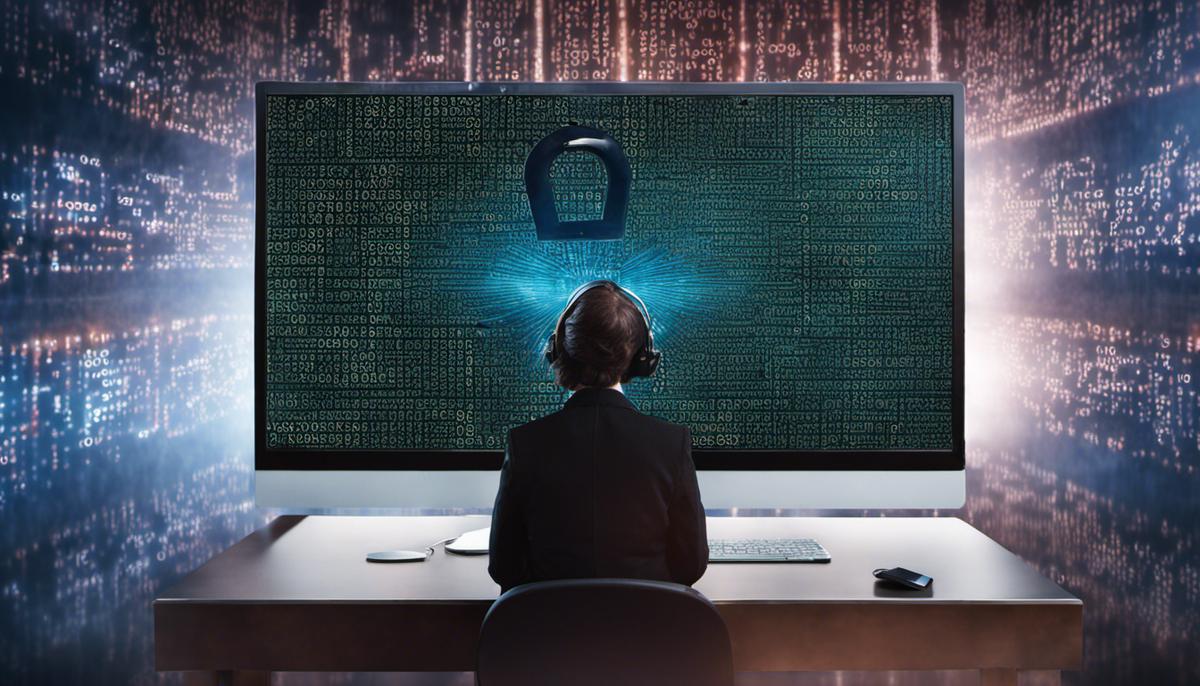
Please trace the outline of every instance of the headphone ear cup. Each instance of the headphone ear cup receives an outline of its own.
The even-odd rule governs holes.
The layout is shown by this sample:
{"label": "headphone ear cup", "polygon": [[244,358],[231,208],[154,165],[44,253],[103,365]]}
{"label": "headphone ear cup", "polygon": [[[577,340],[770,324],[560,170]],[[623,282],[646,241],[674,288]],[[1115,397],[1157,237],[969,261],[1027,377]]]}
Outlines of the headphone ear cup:
{"label": "headphone ear cup", "polygon": [[648,377],[652,375],[656,369],[661,358],[661,354],[656,351],[647,351],[643,348],[634,359],[631,364],[628,373],[630,377]]}
{"label": "headphone ear cup", "polygon": [[652,351],[648,357],[645,376],[648,377],[654,374],[661,360],[662,354],[657,351]]}
{"label": "headphone ear cup", "polygon": [[556,336],[553,332],[549,337],[543,353],[545,359],[548,364],[553,364],[558,357],[556,343]]}

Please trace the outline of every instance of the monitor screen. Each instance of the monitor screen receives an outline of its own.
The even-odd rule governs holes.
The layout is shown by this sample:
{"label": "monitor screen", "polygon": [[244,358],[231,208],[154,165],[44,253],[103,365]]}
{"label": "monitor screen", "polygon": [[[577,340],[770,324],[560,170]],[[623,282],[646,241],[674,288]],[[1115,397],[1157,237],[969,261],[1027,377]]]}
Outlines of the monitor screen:
{"label": "monitor screen", "polygon": [[[588,280],[610,278],[640,296],[650,312],[655,344],[664,357],[654,377],[629,382],[624,390],[640,411],[690,426],[696,451],[719,453],[726,469],[768,454],[780,466],[861,462],[863,455],[892,456],[901,463],[913,455],[953,456],[961,434],[957,381],[955,105],[952,91],[873,92],[869,89],[797,92],[728,88],[555,92],[550,86],[474,91],[467,89],[264,84],[259,93],[258,374],[260,466],[446,466],[497,463],[509,428],[559,409],[569,393],[556,386],[541,351],[570,292]],[[523,165],[537,141],[568,124],[597,128],[616,140],[629,162],[630,178],[624,235],[618,240],[540,240],[531,213]],[[562,220],[597,218],[604,212],[607,172],[597,155],[567,152],[550,166],[555,206]]]}

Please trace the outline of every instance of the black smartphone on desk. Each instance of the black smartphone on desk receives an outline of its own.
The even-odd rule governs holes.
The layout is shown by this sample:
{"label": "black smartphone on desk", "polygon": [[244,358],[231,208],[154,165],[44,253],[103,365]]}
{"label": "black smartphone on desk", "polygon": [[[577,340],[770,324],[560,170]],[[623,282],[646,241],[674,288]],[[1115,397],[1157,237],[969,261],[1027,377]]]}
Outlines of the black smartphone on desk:
{"label": "black smartphone on desk", "polygon": [[888,569],[876,569],[873,573],[876,578],[891,583],[911,589],[918,590],[923,590],[929,587],[933,580],[932,577],[900,567]]}

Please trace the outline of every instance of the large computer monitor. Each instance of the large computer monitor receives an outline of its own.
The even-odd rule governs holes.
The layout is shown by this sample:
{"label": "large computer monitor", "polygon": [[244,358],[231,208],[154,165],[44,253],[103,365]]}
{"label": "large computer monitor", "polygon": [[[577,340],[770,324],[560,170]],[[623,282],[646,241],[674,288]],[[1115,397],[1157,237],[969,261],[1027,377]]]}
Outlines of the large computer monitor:
{"label": "large computer monitor", "polygon": [[[963,374],[963,91],[959,84],[382,83],[378,84],[259,83],[257,88],[256,319],[256,495],[259,505],[296,511],[317,508],[488,508],[494,498],[508,428],[558,409],[569,394],[554,385],[541,349],[567,296],[582,282],[609,277],[639,295],[649,309],[662,362],[652,379],[629,382],[625,392],[642,411],[691,427],[704,504],[710,508],[959,507],[964,501]],[[524,165],[535,145],[565,126],[589,127],[612,137],[628,162],[628,194],[621,238],[548,240],[535,229]],[[605,211],[609,168],[585,145],[555,157],[548,169],[560,220],[598,219]]]}

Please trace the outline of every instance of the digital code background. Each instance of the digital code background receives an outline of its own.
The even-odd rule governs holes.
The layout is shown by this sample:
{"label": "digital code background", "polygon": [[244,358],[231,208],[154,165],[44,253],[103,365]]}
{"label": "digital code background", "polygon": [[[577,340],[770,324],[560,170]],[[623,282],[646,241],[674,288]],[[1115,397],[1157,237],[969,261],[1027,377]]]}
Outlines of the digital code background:
{"label": "digital code background", "polygon": [[[655,345],[665,355],[652,380],[633,380],[625,389],[642,411],[690,426],[695,447],[792,450],[952,449],[953,241],[952,102],[950,96],[378,96],[266,95],[265,228],[266,446],[310,450],[503,449],[507,429],[560,408],[568,394],[555,386],[541,351],[567,298],[580,283],[610,277],[639,296],[651,312]],[[618,241],[539,241],[526,199],[523,161],[538,140],[572,121],[601,129],[621,143],[632,173],[625,237]],[[601,160],[589,153],[558,156],[550,168],[562,220],[600,217],[606,180]]]}
{"label": "digital code background", "polygon": [[[0,129],[0,630],[0,669],[5,683],[153,683],[150,602],[154,594],[267,520],[252,501],[253,84],[259,80],[560,79],[699,80],[960,80],[966,85],[967,505],[959,514],[1085,601],[1085,668],[1068,683],[1193,683],[1200,680],[1200,560],[1195,522],[1200,521],[1200,302],[1200,5],[1182,0],[875,2],[848,0],[654,3],[635,0],[409,2],[193,0],[0,1]],[[785,683],[975,683],[972,673],[803,675]],[[290,676],[281,683],[376,683],[388,676]]]}

